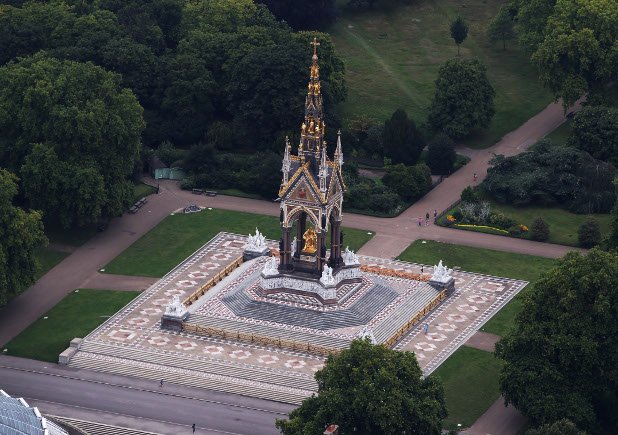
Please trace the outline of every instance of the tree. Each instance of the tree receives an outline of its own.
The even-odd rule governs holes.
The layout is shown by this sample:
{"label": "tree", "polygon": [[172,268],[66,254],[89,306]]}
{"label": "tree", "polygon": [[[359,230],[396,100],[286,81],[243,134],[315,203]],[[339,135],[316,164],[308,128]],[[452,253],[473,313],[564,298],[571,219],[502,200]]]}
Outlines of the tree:
{"label": "tree", "polygon": [[537,428],[526,431],[525,435],[587,435],[585,432],[578,429],[577,426],[567,419],[562,419],[550,424],[545,424]]}
{"label": "tree", "polygon": [[549,226],[542,217],[538,217],[534,219],[530,228],[530,239],[537,241],[541,241],[543,242],[548,240],[550,232]]}
{"label": "tree", "polygon": [[458,52],[458,57],[460,54],[460,44],[462,44],[466,38],[468,33],[468,27],[464,20],[460,15],[455,20],[451,22],[450,29],[450,33],[452,38],[455,42],[457,46]]}
{"label": "tree", "polygon": [[586,248],[591,248],[597,245],[601,242],[601,234],[599,222],[595,219],[591,218],[582,223],[578,230],[578,238],[579,246]]}
{"label": "tree", "polygon": [[545,273],[534,285],[534,291],[525,292],[522,309],[517,316],[514,329],[496,345],[496,355],[505,361],[500,376],[500,388],[507,403],[515,406],[536,425],[549,424],[565,417],[583,429],[603,433],[616,433],[618,426],[615,410],[618,405],[618,292],[618,254],[592,249],[586,256],[572,252],[567,254],[554,269]]}
{"label": "tree", "polygon": [[20,208],[13,205],[13,199],[18,193],[18,178],[10,172],[4,169],[0,169],[0,306],[5,305],[9,299],[17,295],[34,282],[37,266],[35,256],[35,249],[47,243],[43,230],[40,212],[35,211],[26,212]]}
{"label": "tree", "polygon": [[520,43],[526,48],[528,52],[533,53],[544,39],[548,18],[553,13],[556,0],[511,0],[510,6],[513,10],[515,17],[515,27]]}
{"label": "tree", "polygon": [[382,179],[383,183],[397,193],[400,197],[406,201],[415,201],[421,197],[431,189],[431,173],[428,167],[423,164],[418,164],[414,166],[406,166],[402,164],[398,164],[388,167],[387,172]]}
{"label": "tree", "polygon": [[[604,240],[604,245],[607,249],[614,250],[618,250],[618,199],[614,205],[613,209],[611,211],[611,226],[610,233],[606,240]],[[617,198],[618,196],[618,180],[614,180],[614,184]]]}
{"label": "tree", "polygon": [[426,162],[433,174],[447,175],[451,173],[457,158],[457,155],[454,148],[456,144],[446,135],[441,133],[435,136],[429,144],[426,158]]}
{"label": "tree", "polygon": [[447,415],[442,384],[433,376],[424,378],[413,353],[392,350],[382,345],[372,345],[366,340],[354,340],[349,348],[328,357],[324,368],[316,373],[315,377],[318,383],[318,394],[305,400],[300,407],[290,413],[289,420],[277,420],[276,425],[286,435],[323,433],[325,424],[336,423],[344,434],[355,432],[363,434],[396,433],[416,433],[429,435],[441,433],[441,420]]}
{"label": "tree", "polygon": [[305,30],[326,29],[335,20],[335,0],[311,0],[300,2],[293,0],[259,0],[259,3],[265,4],[274,16],[281,20],[285,20],[294,30]]}
{"label": "tree", "polygon": [[615,0],[584,0],[572,1],[558,0],[555,5],[553,12],[548,18],[543,40],[538,46],[531,58],[540,71],[540,79],[553,93],[556,99],[562,98],[565,110],[583,95],[587,93],[599,93],[604,91],[606,85],[618,78],[618,51],[615,44],[618,39],[618,8]]}
{"label": "tree", "polygon": [[[41,207],[46,221],[60,223],[66,227],[95,221],[100,215],[108,217],[120,215],[132,199],[133,189],[129,180],[139,154],[140,135],[144,126],[142,109],[131,91],[120,87],[120,76],[93,65],[47,58],[40,54],[0,67],[0,158],[11,170],[22,173],[24,192],[30,203]],[[48,186],[44,180],[48,174],[51,178]],[[60,194],[59,198],[50,198],[52,194]]]}
{"label": "tree", "polygon": [[514,29],[514,21],[509,7],[503,5],[499,10],[497,14],[490,23],[487,30],[490,41],[494,42],[500,40],[503,44],[503,50],[506,50],[506,41],[514,39],[516,35]]}
{"label": "tree", "polygon": [[465,60],[457,58],[449,60],[440,68],[435,84],[436,88],[433,100],[429,109],[428,122],[436,131],[441,131],[456,140],[463,138],[470,134],[472,129],[483,128],[488,126],[495,112],[494,101],[495,92],[487,77],[485,66],[477,60]]}
{"label": "tree", "polygon": [[594,158],[611,162],[614,166],[618,165],[618,109],[604,106],[585,106],[582,110],[577,113],[573,121],[570,136],[568,140],[568,145],[573,146],[592,155]]}
{"label": "tree", "polygon": [[402,163],[408,165],[416,163],[425,145],[424,139],[422,135],[418,130],[413,120],[408,118],[407,113],[402,109],[397,109],[393,114],[390,119],[385,121],[383,138],[384,148],[384,152],[387,157],[391,158],[393,163]]}

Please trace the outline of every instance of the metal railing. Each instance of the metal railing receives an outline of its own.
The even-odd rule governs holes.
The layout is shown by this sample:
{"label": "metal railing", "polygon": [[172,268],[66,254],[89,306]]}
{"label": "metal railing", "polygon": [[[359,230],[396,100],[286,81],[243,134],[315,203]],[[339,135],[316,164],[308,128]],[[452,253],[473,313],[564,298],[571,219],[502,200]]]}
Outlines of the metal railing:
{"label": "metal railing", "polygon": [[233,270],[240,266],[243,262],[243,256],[241,255],[222,270],[220,271],[204,284],[197,289],[197,290],[183,300],[183,304],[187,307],[196,301],[224,278],[230,274]]}

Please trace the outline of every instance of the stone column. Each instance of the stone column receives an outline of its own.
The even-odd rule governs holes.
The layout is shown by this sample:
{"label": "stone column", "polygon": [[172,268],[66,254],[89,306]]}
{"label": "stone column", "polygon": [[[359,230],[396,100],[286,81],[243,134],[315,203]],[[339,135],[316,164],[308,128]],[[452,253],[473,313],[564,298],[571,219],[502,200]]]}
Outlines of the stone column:
{"label": "stone column", "polygon": [[342,264],[341,251],[341,221],[331,220],[331,244],[330,248],[331,250],[330,254],[329,263],[330,267],[335,268],[339,268]]}
{"label": "stone column", "polygon": [[306,221],[307,217],[306,213],[302,212],[299,217],[298,221],[297,230],[297,241],[298,243],[297,247],[297,251],[296,251],[299,256],[301,251],[304,246],[304,241],[303,237],[304,233],[306,230]]}
{"label": "stone column", "polygon": [[326,239],[326,229],[325,229],[317,233],[317,247],[316,258],[317,274],[321,274],[323,267],[326,262],[326,253],[325,251],[327,246]]}
{"label": "stone column", "polygon": [[291,261],[291,227],[284,227],[282,233],[282,243],[280,247],[280,262],[279,271],[286,271],[292,268]]}

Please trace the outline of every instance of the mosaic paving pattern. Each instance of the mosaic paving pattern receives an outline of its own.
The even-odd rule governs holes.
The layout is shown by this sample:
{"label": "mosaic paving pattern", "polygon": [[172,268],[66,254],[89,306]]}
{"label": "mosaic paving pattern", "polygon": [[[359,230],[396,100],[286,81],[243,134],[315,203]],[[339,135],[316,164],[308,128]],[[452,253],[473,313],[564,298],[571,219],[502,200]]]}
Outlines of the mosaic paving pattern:
{"label": "mosaic paving pattern", "polygon": [[[97,361],[103,364],[111,357],[122,359],[123,351],[148,351],[144,364],[152,363],[152,353],[168,357],[180,357],[187,361],[223,363],[232,368],[253,369],[292,376],[302,380],[311,379],[314,373],[323,366],[324,359],[319,356],[250,344],[199,336],[182,332],[174,332],[160,329],[159,324],[161,315],[172,296],[177,295],[183,299],[240,256],[247,238],[238,234],[220,233],[164,277],[84,339],[84,350],[77,353],[90,357],[96,354],[97,347],[114,346],[114,355],[99,355]],[[456,292],[429,315],[425,322],[429,324],[428,334],[424,334],[420,325],[413,329],[396,345],[397,349],[414,351],[425,374],[430,373],[473,334],[476,330],[525,286],[526,282],[457,271],[453,274],[456,279]],[[396,306],[396,301],[410,296],[427,284],[394,277],[378,276],[400,295],[368,323],[372,326],[383,321]],[[231,289],[231,284],[243,277],[230,276],[226,287],[203,304],[195,309],[200,313],[211,313],[224,317],[233,317],[233,313],[221,300]],[[364,264],[419,273],[422,265],[377,258],[360,256],[360,262]],[[357,333],[360,327],[346,327],[324,332],[334,336],[349,337]],[[309,308],[309,301],[301,299],[284,302],[269,294],[268,302]],[[353,304],[363,296],[367,281],[344,304]],[[255,320],[261,324],[270,324],[291,330],[304,329],[267,320]],[[260,271],[262,265],[254,264],[249,269]],[[425,272],[430,274],[432,267],[424,266]],[[270,242],[272,247],[276,247],[276,242]],[[169,366],[170,371],[179,369]]]}

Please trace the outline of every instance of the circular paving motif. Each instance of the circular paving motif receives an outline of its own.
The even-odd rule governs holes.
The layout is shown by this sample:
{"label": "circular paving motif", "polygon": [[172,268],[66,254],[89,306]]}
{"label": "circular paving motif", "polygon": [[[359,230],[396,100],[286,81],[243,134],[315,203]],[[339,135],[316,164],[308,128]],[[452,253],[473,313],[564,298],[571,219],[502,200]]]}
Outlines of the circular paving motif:
{"label": "circular paving motif", "polygon": [[306,362],[302,360],[289,360],[285,362],[285,366],[289,368],[295,369],[299,369],[303,368],[306,364]]}
{"label": "circular paving motif", "polygon": [[210,259],[220,261],[224,261],[229,259],[233,257],[230,254],[226,253],[219,252],[214,254],[209,257]]}
{"label": "circular paving motif", "polygon": [[462,304],[457,306],[457,310],[463,312],[468,313],[472,313],[478,311],[478,309],[476,306],[472,305],[464,304]]}
{"label": "circular paving motif", "polygon": [[141,314],[149,316],[156,316],[161,314],[162,312],[162,310],[158,308],[145,308],[140,311],[140,315]]}
{"label": "circular paving motif", "polygon": [[229,355],[231,358],[240,359],[238,360],[246,359],[253,354],[245,350],[236,350],[229,353]]}
{"label": "circular paving motif", "polygon": [[421,342],[418,343],[417,342],[414,346],[416,349],[421,350],[425,352],[431,352],[435,350],[437,346],[431,343]]}
{"label": "circular paving motif", "polygon": [[258,362],[265,364],[271,364],[276,363],[279,359],[279,358],[273,355],[262,355],[257,358]]}
{"label": "circular paving motif", "polygon": [[439,323],[435,328],[439,330],[447,332],[451,332],[456,330],[458,329],[456,325],[451,324],[447,323]]}
{"label": "circular paving motif", "polygon": [[446,335],[439,333],[427,333],[426,336],[427,339],[433,341],[437,342],[444,341],[447,337]]}
{"label": "circular paving motif", "polygon": [[203,352],[206,353],[213,355],[218,355],[223,353],[224,349],[224,348],[220,346],[210,345],[204,347]]}
{"label": "circular paving motif", "polygon": [[181,280],[176,283],[179,287],[188,288],[196,286],[198,284],[196,281],[192,280]]}
{"label": "circular paving motif", "polygon": [[187,351],[192,350],[197,347],[197,344],[194,342],[186,340],[185,340],[178,342],[175,346],[177,349]]}
{"label": "circular paving motif", "polygon": [[227,240],[220,245],[223,246],[235,249],[241,249],[245,247],[246,242],[238,240]]}
{"label": "circular paving motif", "polygon": [[467,298],[467,299],[469,302],[478,304],[482,304],[488,301],[489,299],[488,297],[480,295],[472,295]]}
{"label": "circular paving motif", "polygon": [[156,346],[162,346],[167,344],[170,340],[169,338],[162,336],[152,336],[146,341],[149,343]]}
{"label": "circular paving motif", "polygon": [[196,279],[200,279],[205,278],[209,276],[209,273],[204,271],[192,271],[186,275],[190,278]]}
{"label": "circular paving motif", "polygon": [[462,314],[449,314],[446,316],[449,321],[450,321],[458,323],[464,322],[469,319],[468,318],[468,317]]}
{"label": "circular paving motif", "polygon": [[116,330],[112,330],[108,335],[109,338],[117,341],[126,342],[131,340],[136,337],[136,333],[130,330],[124,329],[118,329]]}

